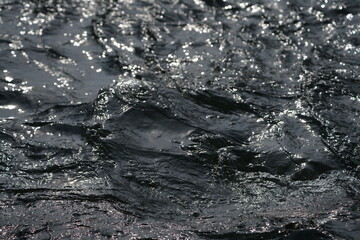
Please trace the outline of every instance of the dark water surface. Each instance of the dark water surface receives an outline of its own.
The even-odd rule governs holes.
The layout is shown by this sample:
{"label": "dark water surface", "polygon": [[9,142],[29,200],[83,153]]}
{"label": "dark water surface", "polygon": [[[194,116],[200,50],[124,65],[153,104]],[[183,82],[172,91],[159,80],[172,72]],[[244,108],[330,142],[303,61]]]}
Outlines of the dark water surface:
{"label": "dark water surface", "polygon": [[356,0],[254,0],[250,1],[222,0],[34,0],[30,1],[0,0],[0,239],[360,239],[360,2]]}

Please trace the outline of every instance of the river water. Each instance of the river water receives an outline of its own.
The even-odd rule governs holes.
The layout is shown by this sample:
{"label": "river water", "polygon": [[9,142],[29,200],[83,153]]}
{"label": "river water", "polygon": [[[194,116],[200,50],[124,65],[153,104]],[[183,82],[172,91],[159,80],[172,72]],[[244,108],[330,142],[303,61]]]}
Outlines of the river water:
{"label": "river water", "polygon": [[356,0],[240,0],[34,0],[28,1],[0,0],[0,239],[359,239],[360,233],[360,63],[360,2]]}

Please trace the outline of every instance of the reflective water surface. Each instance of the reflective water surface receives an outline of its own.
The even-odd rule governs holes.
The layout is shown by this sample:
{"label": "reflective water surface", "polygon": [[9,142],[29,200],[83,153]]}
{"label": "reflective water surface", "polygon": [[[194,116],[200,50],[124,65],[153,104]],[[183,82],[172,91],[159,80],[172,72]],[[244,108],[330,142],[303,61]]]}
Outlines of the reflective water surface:
{"label": "reflective water surface", "polygon": [[30,0],[0,0],[0,239],[357,239],[360,234],[360,64],[360,2],[352,0],[276,0],[272,1],[258,0],[239,1],[233,0]]}

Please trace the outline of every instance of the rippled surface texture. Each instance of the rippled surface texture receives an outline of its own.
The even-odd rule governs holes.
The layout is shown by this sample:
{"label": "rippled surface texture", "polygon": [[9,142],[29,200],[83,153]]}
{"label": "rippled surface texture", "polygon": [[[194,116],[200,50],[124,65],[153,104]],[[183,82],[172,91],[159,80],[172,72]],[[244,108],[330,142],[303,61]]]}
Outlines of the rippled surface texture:
{"label": "rippled surface texture", "polygon": [[360,2],[352,0],[302,0],[278,1],[255,0],[251,1],[221,0],[97,0],[34,0],[30,1],[0,0],[0,239],[359,239],[360,233],[360,166],[360,68]]}

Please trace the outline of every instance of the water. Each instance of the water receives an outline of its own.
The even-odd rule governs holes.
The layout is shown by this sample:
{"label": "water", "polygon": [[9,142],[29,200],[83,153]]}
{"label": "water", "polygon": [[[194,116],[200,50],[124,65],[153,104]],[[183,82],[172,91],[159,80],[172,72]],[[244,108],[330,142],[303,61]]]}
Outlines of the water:
{"label": "water", "polygon": [[95,1],[83,0],[34,0],[30,1],[0,0],[0,238],[5,239],[358,239],[360,226],[359,188],[360,98],[359,68],[360,54],[360,2],[352,0],[294,1],[154,0]]}

